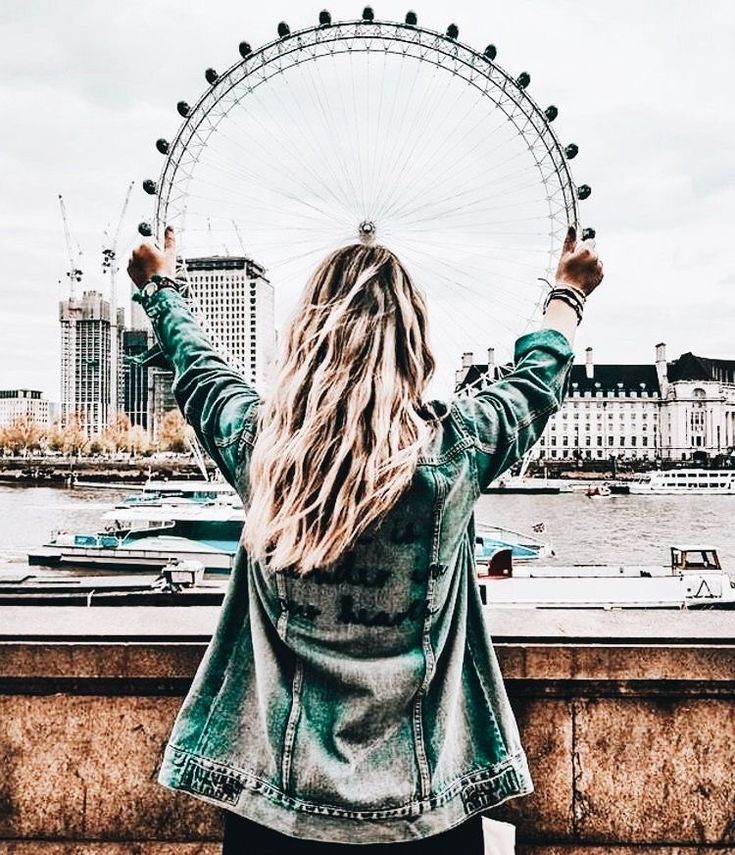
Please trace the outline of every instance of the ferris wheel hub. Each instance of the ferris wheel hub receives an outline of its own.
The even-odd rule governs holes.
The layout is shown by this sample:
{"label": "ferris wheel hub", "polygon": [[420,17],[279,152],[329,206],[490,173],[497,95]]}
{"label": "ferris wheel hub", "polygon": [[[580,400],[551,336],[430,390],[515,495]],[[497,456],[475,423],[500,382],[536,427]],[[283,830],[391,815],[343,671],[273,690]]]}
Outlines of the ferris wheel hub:
{"label": "ferris wheel hub", "polygon": [[363,220],[358,227],[358,235],[361,242],[365,244],[371,244],[375,242],[376,236],[376,227],[374,222],[370,220]]}

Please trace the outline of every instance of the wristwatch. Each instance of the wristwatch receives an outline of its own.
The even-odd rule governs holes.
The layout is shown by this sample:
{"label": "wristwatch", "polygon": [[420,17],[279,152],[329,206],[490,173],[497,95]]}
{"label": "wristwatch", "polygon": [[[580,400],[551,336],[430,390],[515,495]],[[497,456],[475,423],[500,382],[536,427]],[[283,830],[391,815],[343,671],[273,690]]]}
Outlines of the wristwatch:
{"label": "wristwatch", "polygon": [[141,293],[146,297],[150,297],[158,291],[164,288],[171,288],[178,291],[177,283],[170,277],[158,274],[153,274],[145,284],[141,287]]}

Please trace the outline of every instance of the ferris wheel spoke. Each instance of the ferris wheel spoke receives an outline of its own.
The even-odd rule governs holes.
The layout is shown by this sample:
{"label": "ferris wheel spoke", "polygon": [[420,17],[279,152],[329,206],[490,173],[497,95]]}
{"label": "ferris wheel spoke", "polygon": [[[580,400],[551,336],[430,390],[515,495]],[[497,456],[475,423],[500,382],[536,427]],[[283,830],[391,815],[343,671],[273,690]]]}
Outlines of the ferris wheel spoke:
{"label": "ferris wheel spoke", "polygon": [[[524,184],[518,185],[501,192],[493,193],[493,200],[521,193],[526,190],[530,190],[536,187],[535,179],[529,177]],[[435,221],[436,217],[429,208],[422,217],[416,217],[406,223],[410,226]],[[453,196],[449,196],[444,199],[445,204],[453,199]],[[445,216],[449,216],[449,212],[445,212]],[[476,220],[473,216],[472,221]]]}
{"label": "ferris wheel spoke", "polygon": [[416,116],[415,124],[411,127],[411,133],[405,133],[399,149],[394,152],[393,164],[389,177],[389,192],[386,196],[383,207],[379,214],[380,219],[389,217],[396,197],[401,188],[410,188],[412,184],[410,173],[416,174],[416,165],[412,162],[417,147],[425,138],[428,128],[429,117],[435,115],[443,99],[452,85],[451,77],[444,80],[444,86],[427,86],[422,99],[412,114],[407,107],[404,112],[405,121],[410,122],[410,115]]}
{"label": "ferris wheel spoke", "polygon": [[483,265],[495,261],[516,268],[529,271],[529,275],[534,275],[534,278],[538,278],[538,273],[546,273],[546,265],[533,264],[525,261],[520,261],[507,255],[493,254],[487,246],[478,247],[474,244],[455,242],[440,239],[432,240],[430,244],[404,237],[403,242],[407,245],[412,245],[417,248],[426,247],[425,252],[429,252],[428,247],[443,249],[461,254],[462,260],[479,259]]}
{"label": "ferris wheel spoke", "polygon": [[[473,129],[466,129],[463,135],[456,133],[462,122],[466,120],[477,106],[476,101],[473,101],[462,118],[453,125],[441,140],[437,144],[435,148],[443,154],[435,153],[430,163],[426,161],[426,157],[420,158],[415,156],[423,134],[427,132],[427,127],[422,127],[421,132],[415,134],[414,144],[406,159],[406,163],[413,161],[414,175],[434,175],[439,171],[438,166],[439,160],[444,158],[447,153],[446,142],[454,136],[453,144],[448,149],[452,150],[462,145],[472,132]],[[384,216],[401,215],[403,208],[416,198],[417,193],[405,200],[395,200],[389,201],[383,214]],[[441,176],[446,176],[453,168],[442,161],[441,168]],[[408,187],[415,186],[417,182],[406,182]],[[437,180],[442,184],[442,177]]]}
{"label": "ferris wheel spoke", "polygon": [[[471,150],[467,151],[463,146],[471,134],[485,121],[483,116],[473,128],[469,128],[461,135],[457,132],[462,120],[466,120],[478,103],[473,100],[468,110],[459,122],[451,126],[443,138],[428,155],[429,161],[425,155],[424,160],[417,160],[415,167],[417,175],[430,175],[435,176],[438,172],[440,178],[436,179],[438,186],[443,186],[450,181],[456,181],[457,177],[456,167],[464,161],[472,164],[471,154],[478,148],[486,145],[491,136],[502,130],[502,126],[496,124],[489,134],[482,136]],[[449,160],[449,154],[459,149],[459,153],[454,160]],[[406,200],[406,205],[416,198],[415,194]],[[447,148],[447,140],[453,140]],[[387,212],[393,214],[393,207]]]}
{"label": "ferris wheel spoke", "polygon": [[337,174],[337,180],[343,184],[343,195],[347,209],[353,207],[357,198],[357,189],[353,180],[353,173],[346,154],[349,150],[349,143],[344,136],[344,125],[334,119],[336,104],[327,102],[324,93],[330,90],[322,74],[321,63],[314,62],[308,67],[311,75],[310,81],[314,96],[319,99],[320,107],[327,129],[327,139],[332,143],[331,147],[335,156],[335,170]]}
{"label": "ferris wheel spoke", "polygon": [[[491,197],[495,199],[498,195],[498,189],[503,187],[509,179],[522,175],[529,176],[533,175],[534,181],[531,186],[536,187],[538,182],[532,170],[527,167],[498,175],[494,172],[484,176],[485,184],[478,184],[478,179],[476,175],[471,175],[463,181],[458,180],[458,175],[454,174],[448,165],[432,188],[435,193],[444,192],[444,195],[436,199],[416,205],[412,208],[407,206],[421,198],[421,193],[417,192],[408,200],[400,210],[390,212],[397,216],[408,217],[412,214],[430,205],[441,206],[452,200],[468,193],[472,194],[489,193],[489,189],[482,191],[489,181],[493,179],[494,190]],[[505,162],[509,162],[523,152],[519,152]],[[468,154],[474,154],[474,149]]]}
{"label": "ferris wheel spoke", "polygon": [[[261,130],[261,137],[253,134],[249,138],[249,142],[256,143],[261,154],[259,164],[274,164],[270,169],[288,174],[290,180],[300,183],[320,199],[324,205],[333,204],[342,205],[342,201],[335,194],[333,188],[326,183],[297,145],[292,142],[289,134],[275,134],[264,126],[262,119],[253,109],[247,108],[246,114],[248,121],[252,121]],[[274,119],[268,106],[264,103],[258,89],[254,97],[258,108],[275,128],[279,123]],[[311,136],[305,133],[301,138],[300,143],[310,145]],[[274,146],[279,146],[284,155],[280,158],[274,157]],[[247,139],[248,130],[235,122],[241,133]],[[287,87],[287,93],[291,94]]]}
{"label": "ferris wheel spoke", "polygon": [[[378,96],[375,119],[369,127],[374,127],[373,139],[369,146],[369,151],[373,154],[372,165],[370,172],[372,193],[369,198],[368,209],[371,213],[376,211],[378,195],[381,189],[378,179],[382,156],[382,145],[387,129],[383,125],[383,107],[387,78],[388,53],[383,52],[383,60],[380,75],[380,84],[377,88]],[[368,89],[368,98],[370,94]]]}
{"label": "ferris wheel spoke", "polygon": [[[312,110],[309,116],[301,107],[304,115],[304,125],[310,127],[310,115],[320,119],[320,130],[314,134],[316,146],[310,136],[311,149],[319,159],[321,169],[328,177],[328,182],[334,189],[335,195],[339,195],[345,208],[349,209],[354,202],[354,191],[350,191],[342,177],[350,172],[342,158],[336,129],[314,76],[315,60],[310,60],[303,65],[308,75],[308,80],[305,75],[305,88]],[[289,81],[285,79],[284,84],[289,90],[295,110],[301,101],[293,90]],[[335,160],[329,156],[330,151],[335,155]]]}
{"label": "ferris wheel spoke", "polygon": [[[343,209],[342,201],[334,194],[332,187],[325,183],[294,149],[292,145],[282,146],[284,154],[281,158],[274,159],[274,150],[269,147],[270,135],[262,139],[253,136],[252,142],[256,144],[260,155],[258,162],[259,167],[266,163],[273,163],[275,172],[280,172],[282,177],[276,177],[273,182],[274,189],[278,191],[280,195],[293,201],[303,197],[293,192],[287,194],[280,186],[284,179],[291,182],[293,186],[301,188],[303,196],[311,195],[320,202],[319,209],[326,214],[335,207]],[[265,183],[261,172],[260,184]]]}
{"label": "ferris wheel spoke", "polygon": [[[483,272],[481,280],[473,279],[474,285],[467,284],[471,277],[468,272],[448,265],[444,268],[428,271],[425,266],[426,255],[422,259],[419,253],[409,251],[408,257],[418,269],[423,270],[423,275],[419,277],[422,281],[429,282],[441,281],[445,283],[443,287],[445,299],[449,296],[471,301],[475,307],[488,303],[488,298],[492,297],[493,305],[499,305],[515,314],[521,315],[524,320],[529,313],[526,307],[529,290],[526,283],[520,283],[521,294],[500,283],[507,281],[503,274],[494,274],[492,270]],[[472,313],[473,318],[477,316],[477,308]]]}
{"label": "ferris wheel spoke", "polygon": [[[359,176],[355,174],[355,170],[349,165],[348,154],[350,151],[349,138],[347,135],[351,126],[352,119],[347,107],[345,93],[343,87],[337,87],[337,95],[332,98],[335,109],[341,108],[341,120],[336,122],[337,126],[341,129],[340,140],[345,139],[345,152],[343,156],[346,167],[352,199],[356,202],[359,199],[360,189],[359,185],[360,181]],[[331,55],[331,66],[330,70],[334,78],[338,77],[340,73],[336,56],[333,52]]]}
{"label": "ferris wheel spoke", "polygon": [[[371,207],[377,222],[380,216],[380,205],[386,191],[388,179],[387,171],[391,161],[389,143],[391,136],[391,129],[395,128],[400,118],[405,116],[405,109],[401,110],[396,114],[399,93],[403,92],[403,73],[406,67],[406,63],[398,62],[398,80],[391,83],[392,96],[389,109],[384,122],[380,122],[376,127],[376,144],[379,148],[379,154],[375,177],[375,191]],[[389,53],[385,52],[384,58],[386,78],[387,73]],[[383,94],[381,90],[381,108],[383,101]],[[382,111],[379,116],[382,118]]]}
{"label": "ferris wheel spoke", "polygon": [[[505,293],[513,296],[517,294],[518,286],[527,289],[533,287],[534,291],[539,289],[536,282],[531,286],[527,278],[521,278],[497,271],[490,267],[478,269],[478,275],[490,279],[495,273],[497,277],[496,282],[493,286],[494,293]],[[451,272],[458,286],[471,290],[469,286],[462,285],[462,280],[466,279],[471,268],[465,259],[461,266],[452,264],[441,257],[437,266]],[[426,250],[414,246],[407,249],[413,256],[430,260],[436,264],[436,257]],[[486,298],[488,294],[488,287],[483,287],[473,292],[475,297]],[[515,283],[516,288],[511,285],[503,286],[498,283],[502,281]]]}
{"label": "ferris wheel spoke", "polygon": [[[437,68],[432,68],[431,75],[423,81],[423,89],[419,84],[421,73],[420,63],[414,61],[414,74],[404,100],[398,126],[392,134],[393,144],[387,156],[389,167],[385,179],[385,185],[387,189],[382,208],[376,212],[376,217],[382,220],[385,216],[385,211],[394,195],[402,185],[400,179],[405,178],[408,167],[407,154],[416,132],[415,125],[412,125],[412,118],[418,116],[420,121],[428,114],[432,114],[442,95],[442,87],[436,82],[440,79]],[[444,85],[449,85],[445,78]]]}

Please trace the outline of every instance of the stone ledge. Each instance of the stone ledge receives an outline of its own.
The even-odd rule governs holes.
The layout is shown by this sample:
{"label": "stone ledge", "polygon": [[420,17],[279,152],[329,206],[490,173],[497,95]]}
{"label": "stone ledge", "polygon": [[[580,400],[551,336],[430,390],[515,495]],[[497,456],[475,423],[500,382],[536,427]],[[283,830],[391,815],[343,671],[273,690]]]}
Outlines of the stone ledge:
{"label": "stone ledge", "polygon": [[576,844],[568,845],[538,846],[517,845],[516,850],[516,855],[722,855],[733,852],[733,847],[727,843],[720,847],[678,846],[654,846],[636,847],[624,845],[588,846]]}
{"label": "stone ledge", "polygon": [[[71,843],[38,841],[0,841],[0,855],[221,855],[221,843],[155,843],[134,841],[109,843],[93,841]],[[733,852],[732,846],[710,847],[653,846],[645,848],[613,845],[604,847],[573,844],[566,846],[530,846],[519,844],[516,848],[516,855],[722,855]]]}
{"label": "stone ledge", "polygon": [[[661,689],[663,683],[693,683],[687,691],[701,691],[707,694],[731,692],[735,689],[735,644],[716,642],[706,645],[671,645],[652,642],[646,645],[628,645],[612,641],[608,644],[582,644],[571,642],[544,645],[531,642],[495,642],[495,648],[506,679],[526,682],[544,681],[544,693],[566,694],[565,682],[618,683],[627,692],[645,691],[645,683],[654,683]],[[78,641],[28,641],[0,642],[0,691],[21,691],[23,682],[58,686],[58,691],[77,691],[87,694],[91,683],[97,682],[102,694],[123,692],[122,683],[136,684],[142,693],[169,694],[185,691],[206,648],[204,640],[197,643],[124,641],[90,642]]]}
{"label": "stone ledge", "polygon": [[[579,644],[647,644],[651,642],[675,646],[709,645],[716,642],[731,643],[735,637],[735,610],[593,609],[504,609],[486,608],[489,629],[496,643]],[[0,610],[0,641],[125,641],[159,641],[189,643],[207,641],[213,632],[220,610],[219,606],[162,607],[2,606]]]}
{"label": "stone ledge", "polygon": [[157,843],[132,841],[111,843],[95,841],[62,842],[34,841],[0,841],[0,855],[221,855],[222,843],[191,843],[187,842]]}

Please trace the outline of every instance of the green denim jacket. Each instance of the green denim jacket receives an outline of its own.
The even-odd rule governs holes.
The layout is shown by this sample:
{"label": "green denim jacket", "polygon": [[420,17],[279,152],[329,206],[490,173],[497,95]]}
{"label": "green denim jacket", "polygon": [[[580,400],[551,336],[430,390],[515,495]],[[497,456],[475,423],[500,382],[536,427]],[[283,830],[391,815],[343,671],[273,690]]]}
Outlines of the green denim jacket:
{"label": "green denim jacket", "polygon": [[[432,406],[441,416],[435,435],[421,456],[412,485],[380,524],[372,527],[334,568],[305,576],[268,572],[240,548],[218,625],[179,714],[165,752],[159,779],[165,786],[188,793],[293,836],[342,843],[402,842],[439,833],[509,798],[533,791],[532,781],[484,618],[475,577],[473,508],[482,488],[520,458],[540,435],[549,417],[560,405],[573,354],[564,335],[544,329],[518,339],[514,372],[474,397]],[[256,436],[259,395],[214,350],[177,292],[164,290],[143,301],[162,349],[175,369],[174,392],[182,411],[229,482],[247,498],[249,458]]]}

